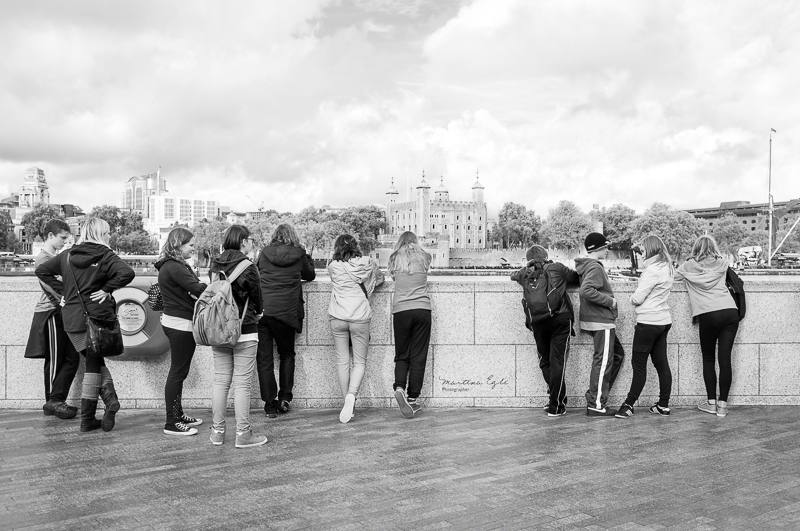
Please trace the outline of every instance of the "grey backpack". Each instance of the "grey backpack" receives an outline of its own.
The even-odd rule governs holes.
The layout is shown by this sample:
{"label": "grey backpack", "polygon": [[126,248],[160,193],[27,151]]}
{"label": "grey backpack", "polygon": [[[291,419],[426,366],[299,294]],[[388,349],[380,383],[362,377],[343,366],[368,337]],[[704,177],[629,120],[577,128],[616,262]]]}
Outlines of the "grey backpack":
{"label": "grey backpack", "polygon": [[241,334],[242,323],[249,301],[249,297],[240,313],[233,296],[232,283],[253,263],[245,258],[227,277],[224,272],[219,272],[215,281],[208,285],[196,302],[192,322],[192,332],[197,345],[234,347],[238,341]]}

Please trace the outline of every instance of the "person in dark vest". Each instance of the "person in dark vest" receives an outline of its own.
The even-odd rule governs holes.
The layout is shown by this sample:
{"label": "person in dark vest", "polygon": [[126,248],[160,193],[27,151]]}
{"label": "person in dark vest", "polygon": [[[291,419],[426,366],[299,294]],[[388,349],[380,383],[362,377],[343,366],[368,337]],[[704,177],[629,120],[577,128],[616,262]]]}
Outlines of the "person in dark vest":
{"label": "person in dark vest", "polygon": [[[278,413],[288,413],[292,401],[295,367],[295,336],[302,331],[304,308],[301,281],[313,281],[316,275],[311,257],[301,245],[296,230],[289,224],[284,223],[279,225],[273,232],[270,243],[262,249],[257,261],[263,304],[263,316],[258,324],[258,348],[256,362],[261,394],[266,415],[274,419]],[[278,383],[275,378],[273,342],[275,343],[280,361]]]}
{"label": "person in dark vest", "polygon": [[529,324],[536,344],[540,367],[548,390],[549,399],[545,409],[548,416],[554,417],[565,415],[567,401],[565,375],[571,336],[575,334],[573,330],[574,312],[571,301],[566,293],[566,286],[579,286],[579,278],[577,272],[560,263],[549,261],[547,250],[539,245],[533,245],[526,253],[527,265],[511,275],[511,279],[524,286],[531,276],[546,271],[554,289],[564,292],[560,305],[552,316]]}

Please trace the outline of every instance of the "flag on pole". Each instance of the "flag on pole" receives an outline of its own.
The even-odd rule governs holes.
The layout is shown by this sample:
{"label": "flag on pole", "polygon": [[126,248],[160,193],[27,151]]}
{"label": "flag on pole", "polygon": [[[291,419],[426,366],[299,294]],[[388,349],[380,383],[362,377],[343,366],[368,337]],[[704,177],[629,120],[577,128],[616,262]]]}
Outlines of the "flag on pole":
{"label": "flag on pole", "polygon": [[774,129],[771,129],[771,132],[776,132],[774,133],[778,132]]}

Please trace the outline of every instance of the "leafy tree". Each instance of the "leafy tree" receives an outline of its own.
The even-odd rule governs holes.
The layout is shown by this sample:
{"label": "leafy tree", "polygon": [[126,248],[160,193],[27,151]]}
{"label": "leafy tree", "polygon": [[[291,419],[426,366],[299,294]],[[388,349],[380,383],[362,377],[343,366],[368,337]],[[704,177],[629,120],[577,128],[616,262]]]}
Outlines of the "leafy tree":
{"label": "leafy tree", "polygon": [[106,221],[109,225],[111,234],[117,232],[122,223],[121,214],[121,209],[112,205],[101,205],[93,208],[90,214],[90,217],[98,217]]}
{"label": "leafy tree", "polygon": [[9,213],[6,211],[0,211],[0,251],[17,251],[19,243],[14,232],[14,225]]}
{"label": "leafy tree", "polygon": [[734,213],[727,213],[714,222],[711,233],[715,240],[716,240],[721,251],[730,255],[736,257],[738,253],[738,249],[743,246],[743,242],[748,238],[748,230]]}
{"label": "leafy tree", "polygon": [[25,227],[25,231],[31,241],[36,238],[45,239],[47,235],[43,234],[44,228],[49,221],[56,218],[60,219],[64,219],[60,209],[54,206],[41,203],[36,205],[33,209],[22,217],[21,224]]}
{"label": "leafy tree", "polygon": [[[800,252],[800,222],[798,224],[785,240],[785,241],[778,251],[782,253],[796,253]],[[798,217],[798,215],[794,215],[789,217],[783,228],[779,229],[776,234],[776,237],[773,243],[773,249],[777,248],[778,245],[783,239],[794,224]]]}
{"label": "leafy tree", "polygon": [[526,209],[525,206],[511,202],[506,202],[503,206],[499,213],[497,226],[498,232],[495,236],[499,236],[502,243],[502,248],[507,248],[511,246],[522,246],[526,247],[539,241],[542,224],[541,219],[533,211]]}
{"label": "leafy tree", "polygon": [[318,249],[327,249],[330,243],[325,232],[324,224],[311,220],[296,224],[297,231],[309,254],[313,255],[314,251]]}
{"label": "leafy tree", "polygon": [[620,204],[614,204],[613,206],[592,212],[589,216],[595,221],[600,221],[603,225],[603,233],[612,243],[611,247],[615,249],[626,250],[631,249],[633,232],[632,226],[637,217],[636,212],[630,207]]}
{"label": "leafy tree", "polygon": [[212,258],[220,254],[220,249],[222,245],[222,237],[225,230],[230,224],[223,220],[215,220],[213,221],[197,222],[190,230],[195,234],[195,247],[198,259],[200,265],[207,265]]}
{"label": "leafy tree", "polygon": [[561,200],[556,207],[550,210],[549,214],[542,227],[541,233],[549,245],[557,249],[570,250],[580,249],[581,244],[586,235],[592,231],[592,224],[589,216],[581,211],[573,202],[566,200]]}
{"label": "leafy tree", "polygon": [[129,254],[154,254],[158,252],[158,247],[156,242],[145,230],[138,230],[124,234],[116,233],[112,234],[112,246],[117,252]]}
{"label": "leafy tree", "polygon": [[702,224],[687,212],[680,210],[675,210],[663,203],[654,203],[645,213],[633,222],[633,233],[634,239],[639,240],[650,234],[654,234],[660,236],[673,258],[678,259],[689,253],[694,242],[704,232]]}

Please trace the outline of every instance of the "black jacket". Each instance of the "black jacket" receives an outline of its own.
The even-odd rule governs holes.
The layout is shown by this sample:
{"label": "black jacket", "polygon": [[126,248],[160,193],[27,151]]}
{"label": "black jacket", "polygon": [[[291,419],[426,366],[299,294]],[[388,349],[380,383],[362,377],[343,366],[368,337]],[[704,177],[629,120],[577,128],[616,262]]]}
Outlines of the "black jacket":
{"label": "black jacket", "polygon": [[315,272],[312,260],[303,248],[283,244],[266,246],[260,253],[257,264],[260,275],[260,283],[264,306],[264,315],[275,318],[295,329],[298,333],[302,331],[302,323],[304,315],[301,281],[311,281],[315,279]]}
{"label": "black jacket", "polygon": [[[259,319],[262,312],[262,298],[258,270],[254,263],[244,271],[232,284],[234,299],[240,310],[249,298],[248,306],[242,324],[242,334],[256,333]],[[215,273],[222,271],[227,274],[232,273],[238,264],[247,257],[238,250],[228,249],[212,261],[209,273],[210,278]]]}
{"label": "black jacket", "polygon": [[[78,297],[78,290],[90,316],[97,319],[116,320],[116,302],[111,296],[102,303],[92,301],[90,297],[93,292],[100,290],[110,293],[129,284],[135,277],[134,271],[107,246],[91,242],[87,242],[75,246],[35,268],[37,277],[65,299],[65,304],[62,310],[64,328],[67,332],[80,333],[86,330],[83,308]],[[62,277],[63,282],[56,277]]]}
{"label": "black jacket", "polygon": [[155,267],[158,271],[158,282],[163,301],[163,313],[170,316],[191,320],[193,316],[195,301],[203,292],[207,286],[205,283],[201,282],[189,265],[178,261],[172,258],[165,258],[156,262]]}
{"label": "black jacket", "polygon": [[[564,295],[558,312],[549,319],[567,319],[574,320],[574,311],[571,301],[565,289],[569,286],[579,286],[580,280],[577,272],[558,262],[547,261],[541,264],[551,281],[553,286],[557,290],[564,290]],[[527,279],[533,274],[535,270],[533,262],[529,262],[528,265],[511,274],[511,280],[515,281],[524,286]],[[534,322],[534,327],[538,324]]]}

